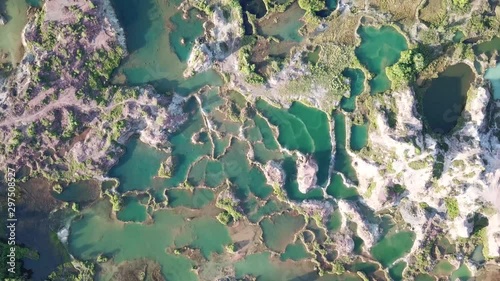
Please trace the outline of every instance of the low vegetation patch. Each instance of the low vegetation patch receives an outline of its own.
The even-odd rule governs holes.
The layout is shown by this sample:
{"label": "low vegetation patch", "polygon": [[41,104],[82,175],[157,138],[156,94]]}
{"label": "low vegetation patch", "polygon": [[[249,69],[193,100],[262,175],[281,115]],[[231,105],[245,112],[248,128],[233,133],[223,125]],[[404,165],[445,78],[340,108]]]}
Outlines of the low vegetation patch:
{"label": "low vegetation patch", "polygon": [[459,207],[457,199],[453,197],[449,197],[445,199],[445,203],[447,211],[449,218],[453,220],[454,219],[458,217],[460,213],[459,211]]}

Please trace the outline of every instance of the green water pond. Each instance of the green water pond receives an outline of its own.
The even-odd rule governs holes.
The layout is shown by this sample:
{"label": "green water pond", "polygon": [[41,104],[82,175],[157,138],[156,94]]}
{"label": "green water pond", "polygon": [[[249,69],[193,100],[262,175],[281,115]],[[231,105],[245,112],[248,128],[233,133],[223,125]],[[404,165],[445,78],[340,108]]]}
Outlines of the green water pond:
{"label": "green water pond", "polygon": [[334,169],[337,171],[342,173],[347,179],[356,184],[357,184],[358,180],[356,174],[356,172],[352,166],[352,160],[350,156],[347,151],[347,136],[345,116],[341,111],[335,111],[333,117],[335,122],[335,126],[334,130],[335,134],[335,143],[336,141]]}
{"label": "green water pond", "polygon": [[354,68],[348,68],[341,73],[346,77],[349,78],[350,88],[350,98],[342,97],[340,104],[341,108],[345,111],[349,112],[353,112],[356,107],[356,97],[363,93],[364,89],[365,76],[364,72],[360,69]]}
{"label": "green water pond", "polygon": [[374,258],[380,262],[384,267],[388,267],[395,261],[399,258],[402,257],[411,250],[411,248],[415,239],[415,234],[410,231],[402,231],[388,235],[380,240],[379,242],[372,247],[371,252]]}
{"label": "green water pond", "polygon": [[8,63],[15,65],[21,61],[24,53],[21,37],[22,31],[28,20],[27,14],[28,6],[28,2],[24,0],[7,0],[0,2],[0,5],[5,9],[0,9],[0,11],[7,21],[6,25],[0,25],[0,48],[0,63]]}
{"label": "green water pond", "polygon": [[358,33],[361,39],[361,44],[356,48],[355,53],[359,60],[374,76],[369,82],[372,94],[386,91],[390,89],[391,83],[386,74],[385,68],[394,65],[400,58],[401,52],[408,49],[408,45],[404,36],[391,26],[382,26],[378,28],[371,26],[360,26]]}
{"label": "green water pond", "polygon": [[124,154],[120,159],[119,163],[112,168],[109,173],[109,177],[116,177],[120,182],[118,189],[121,192],[136,190],[145,190],[152,186],[153,179],[158,173],[162,161],[166,160],[167,155],[161,151],[141,142],[138,138],[134,137],[126,145]]}
{"label": "green water pond", "polygon": [[123,206],[119,212],[117,212],[117,218],[124,222],[144,222],[147,217],[147,213],[146,206],[140,203],[137,197],[127,196],[123,199]]}
{"label": "green water pond", "polygon": [[211,70],[197,74],[187,79],[183,78],[183,73],[187,66],[185,62],[189,56],[195,39],[203,32],[202,21],[196,17],[196,11],[189,12],[189,19],[182,18],[182,12],[177,9],[182,1],[163,1],[147,0],[143,1],[127,0],[112,0],[113,7],[121,24],[125,31],[127,48],[130,54],[122,63],[117,72],[114,83],[125,83],[129,85],[142,85],[148,83],[154,85],[160,92],[173,91],[185,95],[195,91],[206,85],[223,85],[222,78],[215,71]]}
{"label": "green water pond", "polygon": [[260,223],[261,227],[263,231],[263,240],[266,246],[270,249],[276,252],[284,252],[288,244],[294,242],[295,235],[299,230],[303,228],[305,224],[305,218],[301,215],[293,215],[285,213],[286,214],[277,215],[271,216],[273,217],[263,219]]}
{"label": "green water pond", "polygon": [[[144,258],[154,260],[160,264],[163,276],[169,280],[187,281],[198,280],[192,269],[194,263],[186,257],[168,253],[167,249],[173,249],[187,246],[199,249],[205,258],[210,258],[212,253],[222,253],[225,246],[232,242],[227,229],[214,218],[201,216],[187,221],[187,215],[167,210],[163,210],[153,213],[153,224],[124,224],[109,217],[112,208],[108,202],[103,201],[91,208],[83,211],[80,218],[72,223],[68,240],[70,251],[77,257],[81,259],[91,259],[102,253],[108,256],[112,256],[115,262],[119,263],[129,260]],[[203,235],[208,232],[213,235]]]}
{"label": "green water pond", "polygon": [[484,76],[484,78],[490,81],[492,87],[493,93],[493,98],[496,100],[500,100],[500,65],[498,65],[494,67],[487,70]]}
{"label": "green water pond", "polygon": [[351,127],[350,148],[354,151],[359,151],[367,145],[368,141],[368,131],[369,127],[368,123],[367,123],[359,125],[355,124],[354,123]]}
{"label": "green water pond", "polygon": [[449,132],[456,126],[464,108],[467,100],[467,93],[474,78],[474,74],[471,68],[466,63],[459,63],[449,67],[436,78],[431,81],[423,96],[422,101],[423,115],[430,129],[437,133],[445,134]]}

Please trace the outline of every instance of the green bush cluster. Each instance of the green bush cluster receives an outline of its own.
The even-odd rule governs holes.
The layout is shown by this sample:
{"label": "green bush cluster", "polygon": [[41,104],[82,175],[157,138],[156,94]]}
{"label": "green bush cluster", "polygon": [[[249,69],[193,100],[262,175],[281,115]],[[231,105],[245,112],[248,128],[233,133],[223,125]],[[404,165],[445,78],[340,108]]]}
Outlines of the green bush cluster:
{"label": "green bush cluster", "polygon": [[[265,78],[260,75],[261,74],[256,73],[256,69],[255,65],[251,61],[251,53],[255,40],[247,39],[250,42],[245,42],[245,38],[243,42],[248,44],[241,47],[238,54],[239,62],[239,69],[241,73],[245,75],[245,81],[249,83],[256,84],[261,84],[265,82]],[[255,37],[250,37],[253,38]]]}
{"label": "green bush cluster", "polygon": [[460,212],[459,211],[459,207],[457,199],[453,197],[449,197],[445,199],[445,204],[449,218],[453,220],[454,219],[459,216]]}
{"label": "green bush cluster", "polygon": [[459,8],[461,10],[465,10],[469,5],[469,0],[452,0],[452,2],[453,6]]}
{"label": "green bush cluster", "polygon": [[317,0],[299,0],[298,3],[299,5],[303,10],[311,12],[318,11],[325,9],[325,1]]}
{"label": "green bush cluster", "polygon": [[414,160],[416,161],[409,162],[408,165],[411,168],[415,170],[418,170],[423,169],[427,167],[427,162],[424,160]]}
{"label": "green bush cluster", "polygon": [[122,207],[122,197],[115,193],[112,194],[109,190],[106,190],[105,193],[109,198],[109,200],[112,205],[112,210],[116,212],[120,211]]}
{"label": "green bush cluster", "polygon": [[226,224],[230,223],[231,222],[237,221],[243,217],[244,216],[235,209],[237,203],[232,200],[229,198],[225,198],[217,201],[216,206],[219,208],[225,210],[217,216],[217,218],[221,223]]}
{"label": "green bush cluster", "polygon": [[20,130],[16,129],[15,129],[12,134],[12,136],[9,143],[7,147],[7,151],[9,152],[13,152],[22,142],[24,138],[23,135]]}
{"label": "green bush cluster", "polygon": [[66,128],[64,130],[62,136],[65,138],[69,138],[73,136],[78,128],[79,125],[77,120],[73,112],[68,112],[68,124]]}
{"label": "green bush cluster", "polygon": [[395,64],[387,69],[387,74],[392,82],[392,87],[397,88],[405,85],[409,82],[413,81],[418,73],[424,68],[425,64],[424,56],[419,52],[415,50],[406,50],[401,53],[400,60]]}

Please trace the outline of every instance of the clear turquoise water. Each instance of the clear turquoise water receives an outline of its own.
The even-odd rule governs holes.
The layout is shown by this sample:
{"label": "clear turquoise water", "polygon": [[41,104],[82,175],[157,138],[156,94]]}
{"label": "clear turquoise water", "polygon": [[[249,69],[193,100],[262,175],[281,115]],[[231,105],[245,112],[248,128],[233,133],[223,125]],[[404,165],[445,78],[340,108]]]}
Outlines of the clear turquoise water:
{"label": "clear turquoise water", "polygon": [[[195,36],[201,32],[202,22],[191,14],[190,19],[186,20],[182,19],[181,12],[177,8],[181,1],[151,0],[140,1],[132,0],[111,0],[118,18],[126,34],[127,48],[130,54],[122,63],[117,72],[114,83],[125,83],[131,85],[142,85],[148,83],[153,85],[161,92],[174,91],[180,94],[186,95],[199,89],[205,85],[222,85],[224,80],[214,71],[210,70],[196,75],[187,79],[183,78],[183,72],[186,68],[185,61],[190,53]],[[185,44],[181,44],[181,37],[185,39]],[[182,28],[186,26],[190,28]]]}
{"label": "clear turquoise water", "polygon": [[331,179],[330,183],[326,189],[326,193],[337,199],[340,199],[355,200],[360,196],[355,188],[348,187],[345,183],[341,175],[337,173],[333,173]]}
{"label": "clear turquoise water", "polygon": [[278,212],[286,209],[287,205],[279,200],[271,199],[264,204],[259,205],[255,198],[250,198],[244,203],[243,207],[248,218],[251,223],[257,223],[265,216],[271,215]]}
{"label": "clear turquoise water", "polygon": [[260,98],[256,103],[256,107],[262,115],[268,119],[270,123],[278,127],[279,130],[278,141],[282,146],[290,150],[297,150],[303,153],[314,153],[314,142],[309,133],[304,123],[298,118],[285,110],[273,106]]}
{"label": "clear turquoise water", "polygon": [[182,62],[186,62],[189,57],[192,48],[194,44],[196,39],[203,34],[203,25],[201,21],[197,18],[198,12],[196,9],[193,9],[188,13],[189,17],[188,19],[184,19],[181,13],[176,13],[169,19],[174,26],[169,34],[169,42],[178,58]]}
{"label": "clear turquoise water", "polygon": [[497,100],[500,100],[500,65],[496,65],[498,66],[491,68],[486,71],[485,75],[485,79],[489,80],[492,86],[493,93],[493,98]]}
{"label": "clear turquoise water", "polygon": [[328,221],[326,224],[327,229],[332,232],[336,232],[340,230],[342,225],[342,215],[341,213],[338,209],[333,212]]}
{"label": "clear turquoise water", "polygon": [[332,11],[336,9],[338,5],[338,0],[327,0],[325,1],[327,9]]}
{"label": "clear turquoise water", "polygon": [[170,189],[166,191],[170,208],[171,207],[174,208],[182,206],[195,209],[200,209],[204,207],[214,201],[215,195],[213,191],[209,189],[199,188],[195,188],[194,190],[182,189]]}
{"label": "clear turquoise water", "polygon": [[403,279],[403,273],[407,265],[407,263],[403,261],[402,261],[395,264],[390,268],[389,269],[389,274],[391,278],[395,281],[402,281]]}
{"label": "clear turquoise water", "polygon": [[323,186],[328,179],[330,160],[331,162],[332,147],[330,133],[330,121],[326,113],[298,102],[293,102],[288,111],[300,119],[304,124],[313,141],[314,147],[314,151],[313,155],[318,164],[317,181],[317,185]]}
{"label": "clear turquoise water", "polygon": [[368,139],[368,131],[369,127],[368,123],[364,123],[366,124],[359,125],[353,124],[351,127],[350,148],[354,151],[359,151],[367,145]]}
{"label": "clear turquoise water", "polygon": [[145,190],[153,186],[153,177],[157,175],[161,162],[166,159],[166,154],[159,150],[145,144],[141,142],[138,138],[135,137],[129,140],[125,148],[125,152],[116,166],[111,169],[109,173],[109,177],[116,177],[120,182],[118,189],[121,192],[136,190]]}
{"label": "clear turquoise water", "polygon": [[462,31],[458,30],[459,31],[456,31],[453,38],[452,37],[453,42],[457,43],[462,42],[465,36],[465,35]]}
{"label": "clear turquoise water", "polygon": [[355,51],[356,55],[361,63],[366,66],[369,71],[374,74],[374,78],[370,82],[371,92],[376,93],[383,92],[390,89],[391,83],[386,74],[385,68],[394,64],[400,59],[400,53],[408,48],[406,40],[404,36],[391,26],[383,26],[379,28],[376,28],[372,26],[362,26],[358,29],[358,33],[361,39],[361,43]]}
{"label": "clear turquoise water", "polygon": [[117,218],[122,221],[127,222],[143,222],[146,220],[147,216],[146,206],[141,204],[137,198],[138,197],[132,197],[128,196],[123,199],[123,206],[117,214]]}
{"label": "clear turquoise water", "polygon": [[341,73],[350,80],[350,87],[351,89],[349,98],[342,97],[340,104],[342,109],[348,112],[353,112],[356,107],[356,97],[363,93],[364,87],[365,76],[363,71],[359,69],[355,68],[348,68]]}
{"label": "clear turquoise water", "polygon": [[380,262],[384,267],[390,266],[394,261],[408,253],[413,245],[415,237],[414,233],[410,231],[401,231],[396,233],[387,235],[376,244],[372,247],[371,252],[374,258]]}
{"label": "clear turquoise water", "polygon": [[264,252],[262,253],[257,253],[248,255],[242,260],[235,263],[236,278],[242,278],[248,275],[255,277],[257,281],[278,281],[301,280],[321,280],[325,281],[329,280],[333,281],[339,279],[317,279],[318,275],[314,270],[314,264],[308,264],[304,266],[295,262],[282,262],[273,258],[269,252]]}
{"label": "clear turquoise water", "polygon": [[436,279],[436,278],[428,274],[418,274],[420,275],[415,276],[415,281],[435,281]]}
{"label": "clear turquoise water", "polygon": [[333,115],[335,122],[335,129],[334,127],[336,145],[334,158],[335,156],[334,169],[342,174],[353,183],[357,184],[358,180],[357,179],[356,172],[352,166],[351,159],[346,149],[347,145],[347,141],[346,134],[347,136],[346,128],[345,115],[339,111],[336,111]]}
{"label": "clear turquoise water", "polygon": [[455,127],[462,112],[465,107],[467,97],[467,93],[474,78],[474,74],[469,66],[463,62],[449,67],[436,78],[430,81],[430,85],[425,91],[422,101],[423,114],[427,123],[433,132],[445,134],[449,132]]}
{"label": "clear turquoise water", "polygon": [[[203,256],[209,259],[212,253],[222,253],[225,246],[231,243],[228,230],[214,218],[201,216],[187,221],[187,216],[168,210],[157,211],[153,215],[154,223],[146,225],[140,224],[126,224],[113,220],[109,216],[111,209],[109,202],[103,201],[93,207],[84,211],[81,219],[74,221],[70,228],[69,247],[72,253],[80,259],[93,259],[100,253],[113,257],[115,262],[120,263],[124,261],[142,258],[147,258],[155,261],[160,264],[163,276],[169,280],[180,281],[194,281],[198,279],[192,270],[194,262],[181,255],[169,254],[167,250],[187,246],[200,249]],[[213,235],[203,235],[208,232]]]}

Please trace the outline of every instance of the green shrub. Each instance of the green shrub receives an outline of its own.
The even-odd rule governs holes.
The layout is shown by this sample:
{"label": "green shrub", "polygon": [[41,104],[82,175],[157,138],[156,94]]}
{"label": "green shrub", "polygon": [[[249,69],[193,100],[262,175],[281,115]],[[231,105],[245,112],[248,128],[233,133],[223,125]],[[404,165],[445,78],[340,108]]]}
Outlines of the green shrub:
{"label": "green shrub", "polygon": [[459,208],[458,202],[456,198],[452,197],[449,197],[445,199],[445,203],[447,210],[448,215],[452,220],[458,217],[460,213]]}
{"label": "green shrub", "polygon": [[420,53],[415,50],[406,50],[401,53],[401,57],[399,61],[395,64],[387,69],[387,75],[391,80],[393,84],[393,88],[397,88],[405,85],[409,82],[413,81],[418,73],[425,67],[425,63],[424,56]]}
{"label": "green shrub", "polygon": [[298,3],[300,7],[304,10],[313,12],[315,11],[319,11],[325,9],[325,1],[317,0],[299,0]]}
{"label": "green shrub", "polygon": [[409,163],[408,162],[409,167],[415,170],[418,170],[426,168],[427,164],[425,160],[415,160],[417,161],[413,161]]}

